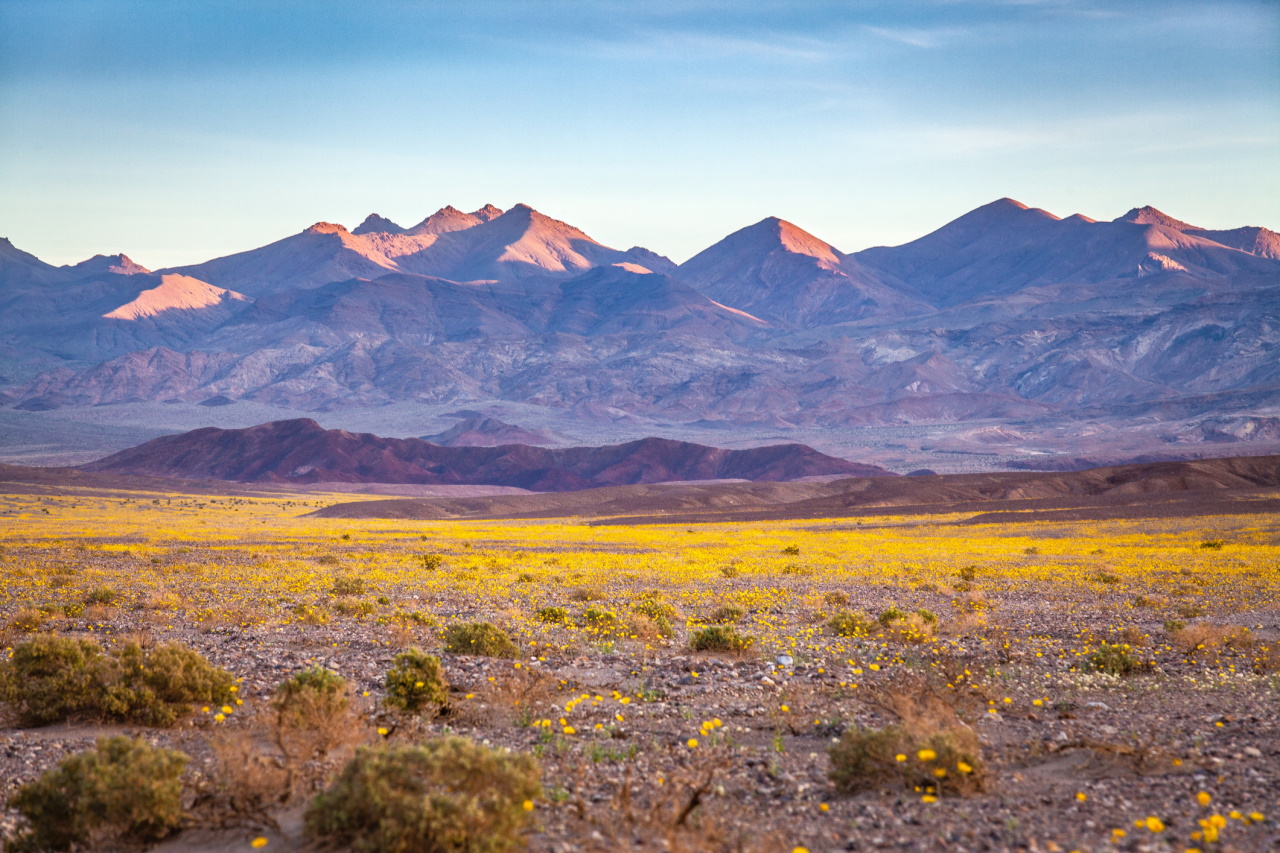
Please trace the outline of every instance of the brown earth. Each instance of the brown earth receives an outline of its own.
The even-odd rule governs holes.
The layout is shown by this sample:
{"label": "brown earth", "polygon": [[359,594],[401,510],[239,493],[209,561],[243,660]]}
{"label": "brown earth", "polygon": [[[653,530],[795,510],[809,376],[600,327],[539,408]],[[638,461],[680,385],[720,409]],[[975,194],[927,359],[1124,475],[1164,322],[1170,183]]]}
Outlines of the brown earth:
{"label": "brown earth", "polygon": [[625,486],[565,493],[445,499],[396,499],[337,504],[317,511],[317,516],[335,518],[468,519],[531,518],[575,516],[599,519],[607,523],[677,523],[818,518],[829,517],[980,512],[1003,521],[1197,515],[1221,512],[1273,512],[1280,508],[1280,455],[1119,466],[1080,472],[974,474],[881,478],[852,478],[820,483],[728,483]]}

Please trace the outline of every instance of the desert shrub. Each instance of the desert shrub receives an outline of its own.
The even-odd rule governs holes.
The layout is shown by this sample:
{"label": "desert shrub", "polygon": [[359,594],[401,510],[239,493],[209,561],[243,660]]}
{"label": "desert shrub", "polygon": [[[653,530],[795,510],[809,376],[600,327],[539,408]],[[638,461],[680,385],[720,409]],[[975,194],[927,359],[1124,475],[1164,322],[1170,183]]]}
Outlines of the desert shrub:
{"label": "desert shrub", "polygon": [[419,557],[423,569],[429,571],[436,570],[442,567],[444,563],[443,556],[436,554],[424,554]]}
{"label": "desert shrub", "polygon": [[669,620],[677,617],[677,612],[674,606],[651,597],[647,597],[633,603],[630,607],[632,611],[656,621],[660,619]]}
{"label": "desert shrub", "polygon": [[292,612],[301,623],[312,625],[326,625],[330,620],[330,614],[322,608],[316,606],[305,604],[300,604],[292,608]]}
{"label": "desert shrub", "polygon": [[101,704],[103,657],[101,647],[91,640],[65,638],[49,635],[35,637],[17,645],[9,661],[0,661],[0,697],[17,709],[20,724],[28,726],[41,725],[70,717],[93,714],[99,710]]}
{"label": "desert shrub", "polygon": [[586,624],[596,628],[605,628],[613,626],[618,623],[618,618],[616,614],[606,609],[592,606],[585,609],[582,615],[583,620]]}
{"label": "desert shrub", "polygon": [[506,658],[515,657],[518,652],[516,645],[504,631],[488,622],[456,624],[450,627],[446,634],[445,650],[453,653]]}
{"label": "desert shrub", "polygon": [[367,586],[364,578],[356,576],[340,576],[335,578],[332,593],[338,596],[351,596],[364,594],[367,590]]}
{"label": "desert shrub", "polygon": [[735,605],[727,604],[718,607],[709,614],[707,621],[716,624],[731,624],[739,622],[745,615],[744,609]]}
{"label": "desert shrub", "polygon": [[936,626],[938,622],[938,617],[932,611],[922,608],[917,610],[915,614],[925,623],[932,626]]}
{"label": "desert shrub", "polygon": [[1224,647],[1239,649],[1248,649],[1254,644],[1255,639],[1249,629],[1241,626],[1219,625],[1208,623],[1196,623],[1184,627],[1172,633],[1172,638],[1176,647],[1185,654],[1200,650],[1214,650]]}
{"label": "desert shrub", "polygon": [[38,609],[27,608],[16,613],[8,622],[6,626],[6,632],[12,632],[27,634],[37,631],[44,625],[48,618],[48,614]]}
{"label": "desert shrub", "polygon": [[661,615],[655,618],[642,614],[634,614],[632,618],[628,619],[624,627],[625,633],[633,638],[648,642],[661,638],[669,639],[675,636],[675,630],[671,622]]}
{"label": "desert shrub", "polygon": [[109,605],[115,602],[119,598],[118,593],[113,589],[105,586],[96,588],[87,593],[84,601],[86,605]]}
{"label": "desert shrub", "polygon": [[813,574],[814,570],[810,567],[797,564],[787,564],[780,571],[781,575],[798,576],[807,576]]}
{"label": "desert shrub", "polygon": [[342,600],[337,601],[334,605],[334,611],[340,615],[359,618],[371,615],[377,611],[377,605],[370,601],[361,599],[356,601]]}
{"label": "desert shrub", "polygon": [[962,581],[968,582],[972,582],[976,580],[978,571],[978,566],[974,565],[968,565],[958,570],[956,574]]}
{"label": "desert shrub", "polygon": [[292,772],[301,764],[318,757],[322,758],[338,747],[350,741],[358,730],[351,705],[351,688],[347,680],[334,672],[318,665],[296,673],[279,685],[270,703],[275,715],[271,739],[284,757],[284,766]]}
{"label": "desert shrub", "polygon": [[306,726],[319,710],[324,716],[335,716],[346,710],[350,703],[350,690],[347,680],[337,673],[320,666],[315,666],[297,673],[279,685],[271,701],[271,705],[283,723],[292,727]]}
{"label": "desert shrub", "polygon": [[1203,549],[1217,550],[1221,550],[1225,544],[1224,540],[1215,539],[1213,540],[1207,540],[1200,542],[1199,547]]}
{"label": "desert shrub", "polygon": [[989,601],[981,590],[972,590],[964,593],[960,598],[951,601],[951,606],[963,613],[979,613],[993,608],[993,604]]}
{"label": "desert shrub", "polygon": [[833,615],[827,624],[831,631],[838,636],[847,637],[865,636],[876,628],[876,622],[866,614],[860,611],[842,610]]}
{"label": "desert shrub", "polygon": [[385,680],[387,695],[385,703],[389,706],[412,713],[418,713],[429,708],[438,709],[447,704],[448,687],[439,658],[412,648],[396,656]]}
{"label": "desert shrub", "polygon": [[837,590],[828,592],[823,597],[824,604],[830,607],[842,607],[847,606],[850,600],[848,595],[842,591]]}
{"label": "desert shrub", "polygon": [[424,853],[500,853],[516,846],[529,814],[523,804],[541,795],[539,767],[531,756],[506,754],[458,737],[446,737],[415,746],[361,748],[329,790],[315,798],[305,817],[308,836],[327,845],[357,851],[420,851]]}
{"label": "desert shrub", "polygon": [[1136,626],[1131,625],[1125,627],[1118,632],[1118,638],[1121,643],[1128,644],[1135,647],[1140,647],[1150,645],[1150,640],[1149,636]]}
{"label": "desert shrub", "polygon": [[1183,603],[1175,607],[1175,611],[1180,618],[1187,619],[1193,619],[1204,615],[1206,611],[1205,607],[1199,604]]}
{"label": "desert shrub", "polygon": [[905,618],[889,621],[887,628],[888,632],[899,642],[916,644],[927,642],[933,638],[937,622],[936,615],[931,622],[921,614],[928,611],[905,614]]}
{"label": "desert shrub", "polygon": [[733,565],[728,565],[721,567],[720,571],[723,577],[730,579],[738,577],[741,573],[737,566]]}
{"label": "desert shrub", "polygon": [[1103,570],[1099,570],[1091,575],[1089,579],[1106,585],[1116,585],[1120,583],[1120,577],[1114,573]]}
{"label": "desert shrub", "polygon": [[1187,623],[1180,619],[1171,619],[1163,621],[1163,629],[1170,634],[1180,631],[1186,627]]}
{"label": "desert shrub", "polygon": [[571,592],[569,596],[570,600],[577,602],[586,602],[602,600],[605,596],[601,591],[588,587],[578,587]]}
{"label": "desert shrub", "polygon": [[985,788],[986,774],[976,737],[970,730],[961,728],[927,732],[899,723],[880,729],[854,727],[846,730],[838,743],[828,749],[831,766],[829,777],[839,792],[851,794],[882,786],[912,789],[941,795],[977,793]]}
{"label": "desert shrub", "polygon": [[880,729],[851,727],[829,751],[831,766],[829,774],[838,791],[849,794],[884,785],[938,795],[971,794],[985,789],[988,776],[977,735],[962,719],[962,711],[975,712],[978,701],[973,695],[948,687],[964,679],[963,665],[942,660],[940,669],[927,675],[905,674],[869,691],[867,701],[879,711],[896,719],[895,723]]}
{"label": "desert shrub", "polygon": [[701,629],[695,632],[690,639],[689,644],[691,649],[695,651],[724,652],[736,653],[746,651],[755,642],[755,638],[748,635],[741,634],[733,627],[717,625],[713,625]]}
{"label": "desert shrub", "polygon": [[40,635],[16,646],[11,659],[0,663],[0,696],[16,707],[22,725],[41,725],[76,716],[105,717],[159,726],[173,725],[195,703],[218,703],[230,701],[234,693],[234,676],[211,664],[195,651],[173,642],[144,650],[137,642],[125,643],[105,655],[97,642]]}
{"label": "desert shrub", "polygon": [[1258,645],[1253,656],[1253,668],[1256,674],[1263,675],[1280,673],[1280,641],[1275,641]]}
{"label": "desert shrub", "polygon": [[565,608],[556,606],[547,606],[538,610],[535,615],[539,622],[554,624],[563,624],[567,622],[569,618],[569,613]]}
{"label": "desert shrub", "polygon": [[99,849],[105,845],[119,843],[137,844],[157,841],[174,831],[182,821],[181,774],[188,758],[180,752],[150,746],[144,741],[121,736],[100,739],[93,749],[64,758],[56,767],[18,789],[8,803],[24,816],[28,826],[7,848],[18,851],[67,850],[73,847]]}
{"label": "desert shrub", "polygon": [[904,611],[895,605],[892,605],[879,614],[877,621],[883,626],[887,627],[893,622],[907,619],[908,614]]}
{"label": "desert shrub", "polygon": [[780,552],[785,555],[796,556],[800,555],[800,550],[798,546],[794,545],[785,546]]}
{"label": "desert shrub", "polygon": [[1090,670],[1117,676],[1128,676],[1150,668],[1150,664],[1143,662],[1133,651],[1129,644],[1114,644],[1103,642],[1097,649],[1085,658],[1087,666]]}

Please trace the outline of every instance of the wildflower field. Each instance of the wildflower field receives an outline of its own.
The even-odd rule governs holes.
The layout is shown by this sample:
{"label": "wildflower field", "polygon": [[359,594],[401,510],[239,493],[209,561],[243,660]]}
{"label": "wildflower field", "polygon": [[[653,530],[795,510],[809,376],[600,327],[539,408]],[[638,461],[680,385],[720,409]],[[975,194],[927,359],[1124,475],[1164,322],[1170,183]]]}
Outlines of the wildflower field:
{"label": "wildflower field", "polygon": [[[587,525],[573,520],[434,522],[310,519],[308,511],[352,496],[159,494],[50,488],[0,496],[0,698],[0,832],[15,849],[57,849],[66,839],[39,830],[55,769],[78,754],[173,781],[155,818],[88,827],[67,846],[160,845],[161,849],[300,849],[579,850],[1270,850],[1280,829],[1280,517],[1259,515],[1082,522],[966,524],[967,514],[692,525]],[[397,837],[383,811],[426,809]],[[83,667],[65,678],[54,659]]]}

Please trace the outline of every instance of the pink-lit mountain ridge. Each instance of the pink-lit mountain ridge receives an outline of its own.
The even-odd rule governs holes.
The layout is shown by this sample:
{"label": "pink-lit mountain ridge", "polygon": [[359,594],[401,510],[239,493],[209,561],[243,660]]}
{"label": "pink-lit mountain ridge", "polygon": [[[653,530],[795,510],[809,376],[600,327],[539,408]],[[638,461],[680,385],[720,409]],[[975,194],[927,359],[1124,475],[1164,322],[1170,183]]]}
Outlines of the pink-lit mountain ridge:
{"label": "pink-lit mountain ridge", "polygon": [[616,250],[524,205],[464,212],[448,206],[408,228],[373,214],[354,230],[323,222],[261,248],[186,267],[150,273],[122,256],[56,268],[0,242],[0,369],[5,403],[31,410],[142,401],[248,400],[310,411],[408,401],[477,408],[506,402],[598,420],[624,416],[668,423],[721,424],[728,428],[934,423],[983,419],[1065,419],[1178,411],[1178,417],[1262,411],[1280,400],[1280,237],[1263,227],[1205,230],[1144,207],[1109,222],[1053,214],[1001,198],[905,245],[845,253],[787,221],[772,217],[737,231],[679,266],[647,249]]}

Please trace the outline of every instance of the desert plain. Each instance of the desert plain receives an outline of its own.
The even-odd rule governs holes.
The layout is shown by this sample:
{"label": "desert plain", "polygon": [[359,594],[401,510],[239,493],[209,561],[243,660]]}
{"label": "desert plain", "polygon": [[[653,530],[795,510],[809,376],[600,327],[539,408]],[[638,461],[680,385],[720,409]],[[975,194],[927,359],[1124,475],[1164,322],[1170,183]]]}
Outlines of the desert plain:
{"label": "desert plain", "polygon": [[[1200,512],[1110,509],[1096,517],[1006,507],[855,508],[831,517],[746,519],[610,517],[576,505],[561,518],[371,518],[378,497],[224,483],[198,488],[139,481],[59,483],[11,474],[0,489],[0,616],[5,654],[47,635],[90,640],[104,648],[186,646],[234,677],[233,699],[185,707],[163,726],[85,713],[30,726],[17,699],[0,706],[0,798],[105,736],[123,734],[183,753],[182,816],[155,850],[332,849],[335,843],[308,831],[308,808],[364,746],[409,746],[453,736],[536,763],[536,791],[512,803],[514,845],[531,850],[1059,850],[1274,850],[1280,836],[1280,519],[1269,503],[1217,500]],[[280,685],[317,666],[341,676],[343,698],[288,737],[281,731]],[[409,648],[438,658],[445,693],[412,712],[395,704],[387,674]],[[511,641],[475,655],[457,647],[458,626],[487,623]],[[26,824],[13,807],[0,816],[0,834],[13,844]]]}

